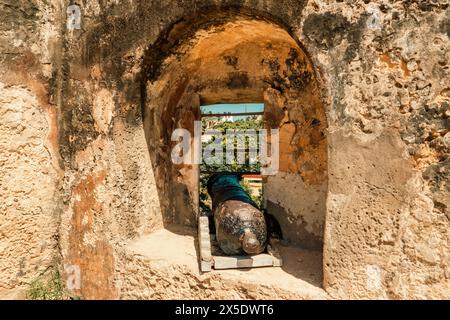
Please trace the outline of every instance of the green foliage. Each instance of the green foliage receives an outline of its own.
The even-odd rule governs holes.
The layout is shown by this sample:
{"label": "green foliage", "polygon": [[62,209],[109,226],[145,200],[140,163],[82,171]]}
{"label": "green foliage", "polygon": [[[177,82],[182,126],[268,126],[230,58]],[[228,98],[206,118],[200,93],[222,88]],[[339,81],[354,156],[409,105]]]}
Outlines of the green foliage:
{"label": "green foliage", "polygon": [[60,300],[67,299],[68,297],[65,292],[61,276],[59,271],[52,270],[51,272],[39,276],[29,284],[29,287],[26,293],[26,298],[30,300]]}
{"label": "green foliage", "polygon": [[227,129],[235,129],[239,130],[254,129],[263,129],[263,122],[260,116],[254,115],[252,116],[243,117],[234,121],[221,121],[221,117],[210,117],[202,119],[202,129],[205,130],[209,128],[214,128],[212,129],[218,130],[225,133]]}
{"label": "green foliage", "polygon": [[[226,143],[227,144],[225,135],[228,130],[247,130],[251,129],[256,130],[262,129],[263,125],[262,118],[257,116],[247,116],[234,121],[220,121],[220,117],[204,118],[202,120],[203,132],[208,131],[208,129],[213,129],[218,131],[224,135],[222,140],[223,160],[218,164],[209,164],[202,162],[200,170],[203,172],[260,172],[260,163],[250,164],[249,154],[248,150],[250,147],[259,149],[259,145],[257,141],[252,139],[252,142],[249,136],[245,142],[245,164],[238,164],[236,160],[238,151],[237,152],[238,144],[237,140],[233,141],[235,159],[233,163],[227,164],[225,162]],[[214,144],[215,138],[209,142],[202,142],[202,150],[204,150],[212,141]]]}
{"label": "green foliage", "polygon": [[[202,163],[200,167],[201,174],[200,175],[200,187],[199,194],[200,210],[204,213],[208,214],[211,212],[212,202],[207,190],[207,182],[211,174],[214,172],[244,173],[249,172],[253,173],[260,172],[260,164],[249,164],[249,155],[248,150],[245,154],[245,164],[239,164],[235,161],[231,164],[227,164],[223,163],[219,164],[210,164]],[[202,125],[203,133],[209,129],[217,130],[223,134],[225,134],[227,130],[244,130],[251,129],[258,130],[263,128],[263,122],[261,116],[254,116],[244,117],[234,121],[220,121],[220,117],[210,117],[202,119]],[[248,185],[243,181],[240,182],[246,192],[251,196],[253,201],[261,208],[262,202],[262,196],[261,191],[257,197],[253,195]],[[224,158],[225,156],[225,152],[226,140],[223,138],[222,143]],[[247,139],[245,146],[247,150],[251,142]],[[209,143],[204,142],[202,146],[203,151]],[[235,148],[237,147],[237,143],[235,140],[234,143]],[[253,141],[252,146],[254,147],[255,143]],[[235,150],[235,158],[237,152]]]}

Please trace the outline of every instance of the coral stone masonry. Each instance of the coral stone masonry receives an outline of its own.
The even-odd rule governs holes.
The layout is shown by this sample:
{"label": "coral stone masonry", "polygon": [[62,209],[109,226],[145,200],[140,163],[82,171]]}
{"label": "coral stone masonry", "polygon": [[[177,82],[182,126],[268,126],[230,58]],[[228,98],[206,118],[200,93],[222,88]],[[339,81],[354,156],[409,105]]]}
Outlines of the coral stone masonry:
{"label": "coral stone masonry", "polygon": [[[450,1],[400,0],[329,0],[192,0],[168,1],[91,0],[1,0],[0,5],[0,299],[34,298],[40,285],[58,298],[110,299],[450,299]],[[199,250],[211,249],[206,242],[199,246],[199,165],[172,163],[173,131],[181,127],[194,135],[194,121],[200,121],[202,104],[264,103],[263,123],[266,130],[278,130],[279,158],[277,172],[262,177],[264,209],[278,221],[284,237],[275,244],[283,264],[270,267],[202,271],[201,262],[211,267],[209,257],[201,259]],[[62,288],[45,286],[54,278],[61,282]]]}

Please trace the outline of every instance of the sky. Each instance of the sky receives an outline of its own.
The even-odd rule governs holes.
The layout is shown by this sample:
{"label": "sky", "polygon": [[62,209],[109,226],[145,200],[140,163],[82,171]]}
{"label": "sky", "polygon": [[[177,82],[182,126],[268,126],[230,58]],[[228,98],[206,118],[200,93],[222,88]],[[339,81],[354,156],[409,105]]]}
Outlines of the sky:
{"label": "sky", "polygon": [[209,113],[219,113],[234,112],[238,113],[249,112],[263,112],[264,110],[264,104],[262,103],[249,103],[247,104],[216,104],[212,105],[202,106],[201,107],[202,114]]}

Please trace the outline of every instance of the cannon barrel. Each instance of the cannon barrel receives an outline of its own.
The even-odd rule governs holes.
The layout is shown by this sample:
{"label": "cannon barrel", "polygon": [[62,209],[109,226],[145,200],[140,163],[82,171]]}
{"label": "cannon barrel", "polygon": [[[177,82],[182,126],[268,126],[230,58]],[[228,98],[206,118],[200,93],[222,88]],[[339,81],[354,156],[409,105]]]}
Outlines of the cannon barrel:
{"label": "cannon barrel", "polygon": [[247,254],[258,254],[264,251],[267,239],[266,221],[263,214],[242,187],[239,182],[239,176],[231,174],[217,174],[211,176],[207,183],[208,192],[212,199],[212,208],[216,230],[216,236],[219,246],[224,253],[228,255]]}

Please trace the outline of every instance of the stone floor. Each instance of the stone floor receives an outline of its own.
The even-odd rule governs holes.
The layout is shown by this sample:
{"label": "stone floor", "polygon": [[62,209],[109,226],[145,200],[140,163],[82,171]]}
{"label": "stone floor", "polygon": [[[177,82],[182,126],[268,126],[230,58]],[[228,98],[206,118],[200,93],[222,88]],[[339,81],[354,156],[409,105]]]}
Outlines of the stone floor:
{"label": "stone floor", "polygon": [[321,287],[322,275],[322,252],[305,250],[286,246],[279,246],[280,254],[283,260],[283,267],[268,267],[247,269],[225,270],[213,270],[207,273],[199,272],[196,232],[191,229],[175,227],[170,230],[162,229],[141,238],[129,244],[126,249],[128,263],[125,261],[124,272],[129,275],[122,277],[120,293],[121,298],[162,298],[166,299],[175,298],[208,298],[225,299],[229,298],[288,299],[326,299],[327,295]]}

